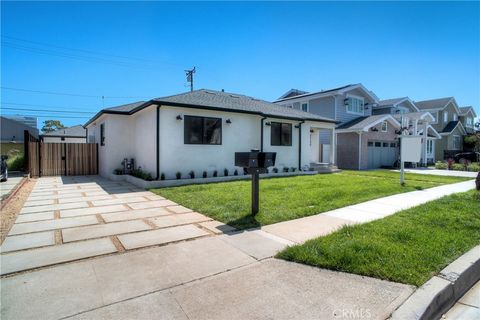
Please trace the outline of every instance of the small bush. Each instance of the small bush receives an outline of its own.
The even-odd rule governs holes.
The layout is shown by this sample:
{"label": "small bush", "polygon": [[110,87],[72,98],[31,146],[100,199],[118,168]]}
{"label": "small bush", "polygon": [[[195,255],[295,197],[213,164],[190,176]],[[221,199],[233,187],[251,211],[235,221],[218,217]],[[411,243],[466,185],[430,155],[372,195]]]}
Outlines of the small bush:
{"label": "small bush", "polygon": [[7,166],[9,171],[18,171],[23,170],[24,166],[24,156],[22,155],[14,155],[7,159]]}
{"label": "small bush", "polygon": [[189,172],[189,175],[191,179],[194,179],[195,177],[195,173],[193,170]]}
{"label": "small bush", "polygon": [[459,171],[463,171],[465,170],[465,166],[462,164],[457,163],[453,163],[451,167],[451,170]]}
{"label": "small bush", "polygon": [[207,171],[203,171],[203,175],[202,173],[203,178],[207,178]]}
{"label": "small bush", "polygon": [[289,168],[288,167],[284,167],[283,170],[283,172],[288,173],[289,172]]}
{"label": "small bush", "polygon": [[228,176],[229,174],[228,168],[227,170],[225,167],[224,172],[224,176]]}
{"label": "small bush", "polygon": [[213,173],[213,177],[217,177],[218,175],[218,174],[217,170],[214,170]]}
{"label": "small bush", "polygon": [[176,179],[181,179],[181,172],[176,172]]}
{"label": "small bush", "polygon": [[278,173],[278,168],[274,167],[272,171],[274,172],[272,173]]}
{"label": "small bush", "polygon": [[468,167],[468,171],[476,172],[480,172],[480,163],[476,162],[477,163],[471,163]]}
{"label": "small bush", "polygon": [[163,173],[161,173],[160,179],[163,180],[165,180],[165,174]]}
{"label": "small bush", "polygon": [[234,176],[238,176],[238,171],[236,168],[234,171]]}
{"label": "small bush", "polygon": [[139,168],[140,169],[135,169],[131,171],[130,175],[131,175],[138,178],[148,181],[152,181],[153,179],[153,178],[150,173],[145,172],[143,171]]}
{"label": "small bush", "polygon": [[292,167],[290,168],[291,172],[296,172],[296,168],[294,167]]}
{"label": "small bush", "polygon": [[437,169],[446,170],[448,168],[448,164],[444,162],[438,161],[435,164],[435,168]]}
{"label": "small bush", "polygon": [[123,175],[123,169],[121,168],[117,168],[115,169],[114,170],[114,174],[117,175]]}

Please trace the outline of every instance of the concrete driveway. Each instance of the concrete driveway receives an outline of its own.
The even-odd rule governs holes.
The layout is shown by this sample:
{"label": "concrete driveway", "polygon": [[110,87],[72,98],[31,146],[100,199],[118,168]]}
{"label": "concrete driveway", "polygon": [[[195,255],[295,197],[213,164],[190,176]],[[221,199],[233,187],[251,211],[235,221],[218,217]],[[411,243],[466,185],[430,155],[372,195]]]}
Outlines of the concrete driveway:
{"label": "concrete driveway", "polygon": [[352,314],[369,315],[373,318],[385,318],[412,293],[413,287],[376,279],[325,270],[273,259],[273,255],[291,242],[259,230],[240,232],[173,202],[123,182],[113,182],[96,176],[88,177],[56,177],[39,179],[1,248],[1,319],[57,319],[71,317],[79,319],[152,319],[261,319],[266,318],[285,319],[344,318]]}
{"label": "concrete driveway", "polygon": [[5,199],[12,191],[22,180],[23,178],[23,174],[10,173],[9,176],[8,180],[4,182],[0,182],[0,192],[1,200]]}

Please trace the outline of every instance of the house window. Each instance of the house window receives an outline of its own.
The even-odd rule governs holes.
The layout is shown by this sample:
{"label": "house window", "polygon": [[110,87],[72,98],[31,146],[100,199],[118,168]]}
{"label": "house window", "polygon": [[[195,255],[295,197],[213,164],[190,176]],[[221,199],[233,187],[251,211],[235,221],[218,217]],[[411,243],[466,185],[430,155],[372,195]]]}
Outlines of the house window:
{"label": "house window", "polygon": [[433,123],[437,123],[438,121],[438,112],[433,112],[435,113],[431,113],[434,119]]}
{"label": "house window", "polygon": [[292,124],[286,123],[272,122],[271,125],[271,145],[274,146],[291,146],[292,144]]}
{"label": "house window", "polygon": [[308,112],[308,103],[302,103],[301,107],[302,111],[307,112]]}
{"label": "house window", "polygon": [[453,121],[457,121],[458,119],[458,118],[457,114],[453,114]]}
{"label": "house window", "polygon": [[443,118],[444,122],[444,123],[448,122],[448,113],[446,110],[444,113],[444,120]]}
{"label": "house window", "polygon": [[427,140],[427,154],[432,154],[433,152],[433,140]]}
{"label": "house window", "polygon": [[373,142],[372,141],[368,141],[368,145],[369,147],[373,147]]}
{"label": "house window", "polygon": [[387,142],[383,142],[383,147],[388,147],[389,145],[389,143]]}
{"label": "house window", "polygon": [[200,117],[196,116],[185,116],[184,125],[184,144],[199,144],[222,145],[222,123],[221,118]]}
{"label": "house window", "polygon": [[461,149],[461,137],[457,135],[454,135],[453,138],[453,148],[454,150],[458,150]]}
{"label": "house window", "polygon": [[381,127],[381,131],[383,132],[387,132],[388,130],[388,126],[387,121],[383,121]]}
{"label": "house window", "polygon": [[381,142],[375,142],[375,147],[381,147]]}
{"label": "house window", "polygon": [[390,142],[390,147],[392,148],[396,148],[396,143],[392,142],[391,144]]}
{"label": "house window", "polygon": [[351,97],[350,97],[346,99],[347,107],[347,112],[352,113],[358,114],[362,114],[363,116],[364,108],[364,103],[363,99]]}
{"label": "house window", "polygon": [[473,119],[471,117],[467,117],[466,120],[466,126],[469,127],[473,127]]}
{"label": "house window", "polygon": [[103,122],[100,126],[100,142],[101,146],[105,146],[105,125]]}

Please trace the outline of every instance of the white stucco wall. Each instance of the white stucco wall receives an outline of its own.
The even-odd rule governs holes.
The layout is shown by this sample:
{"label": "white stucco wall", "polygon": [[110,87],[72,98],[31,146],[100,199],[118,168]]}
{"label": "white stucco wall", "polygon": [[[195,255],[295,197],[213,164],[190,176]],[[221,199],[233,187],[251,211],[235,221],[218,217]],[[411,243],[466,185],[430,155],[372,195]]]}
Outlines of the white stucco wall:
{"label": "white stucco wall", "polygon": [[[174,179],[177,171],[181,172],[183,177],[187,177],[190,171],[194,169],[196,177],[201,177],[203,172],[207,170],[209,178],[216,169],[219,176],[223,176],[224,168],[228,169],[231,176],[236,168],[241,174],[241,169],[234,166],[234,153],[254,149],[260,149],[261,116],[248,114],[224,112],[189,108],[162,106],[160,110],[160,173],[164,173],[167,179]],[[152,106],[133,115],[120,115],[104,114],[93,123],[88,126],[89,135],[95,135],[95,142],[99,144],[99,158],[100,174],[106,176],[110,174],[117,168],[121,168],[121,161],[125,158],[135,158],[136,166],[156,177],[156,107]],[[299,129],[294,127],[300,122],[273,118],[268,118],[264,120],[264,151],[271,152],[277,152],[277,161],[275,166],[281,171],[285,167],[293,167],[298,168],[298,157]],[[184,120],[177,120],[177,115],[187,115],[222,118],[222,145],[200,145],[184,144]],[[292,123],[292,146],[271,146],[270,126],[265,123],[272,122]],[[310,135],[310,127],[332,127],[334,125],[307,121],[302,126],[302,167],[309,164],[311,156]],[[100,146],[100,127],[101,123],[105,123],[105,146]],[[226,123],[227,118],[231,120],[231,124]]]}

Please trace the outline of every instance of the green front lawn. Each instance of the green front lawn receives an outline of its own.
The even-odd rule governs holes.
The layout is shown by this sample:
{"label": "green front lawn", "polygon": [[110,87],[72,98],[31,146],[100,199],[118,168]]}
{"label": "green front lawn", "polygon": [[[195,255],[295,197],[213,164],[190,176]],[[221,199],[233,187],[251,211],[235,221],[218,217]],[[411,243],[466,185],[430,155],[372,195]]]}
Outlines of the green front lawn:
{"label": "green front lawn", "polygon": [[458,257],[476,245],[480,244],[480,193],[473,191],[448,196],[376,221],[360,225],[345,227],[335,233],[309,241],[302,245],[290,247],[279,253],[277,257],[310,265],[389,280],[419,286],[426,282],[430,278]]}
{"label": "green front lawn", "polygon": [[375,171],[343,171],[342,173],[266,179],[260,179],[260,212],[254,217],[250,213],[251,182],[247,180],[156,189],[150,190],[156,193],[191,209],[240,229],[255,227],[298,218],[315,214],[386,196],[399,193],[417,190],[466,180],[465,178],[437,176],[406,173],[406,185],[402,187],[399,183],[399,173],[383,170]]}

